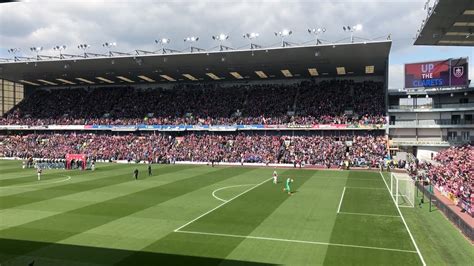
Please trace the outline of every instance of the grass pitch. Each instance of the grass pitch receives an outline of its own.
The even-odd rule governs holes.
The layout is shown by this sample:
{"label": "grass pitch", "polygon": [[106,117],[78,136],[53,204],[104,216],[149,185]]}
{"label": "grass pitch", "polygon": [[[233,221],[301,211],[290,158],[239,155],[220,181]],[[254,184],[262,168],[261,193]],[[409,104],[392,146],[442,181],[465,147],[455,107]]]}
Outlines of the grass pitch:
{"label": "grass pitch", "polygon": [[[36,265],[268,265],[279,264],[302,265],[423,265],[422,259],[429,265],[468,265],[474,261],[474,247],[438,212],[428,212],[428,208],[402,208],[400,213],[393,203],[382,176],[375,172],[343,171],[323,171],[292,169],[279,169],[280,183],[276,185],[270,181],[273,168],[218,167],[182,165],[153,165],[153,176],[148,176],[145,165],[99,164],[96,171],[76,171],[46,170],[41,181],[36,181],[36,171],[22,169],[19,161],[0,161],[0,265],[27,265],[34,260]],[[293,186],[294,194],[290,196],[283,192],[283,178],[295,178]],[[132,173],[137,166],[140,171],[139,181],[133,180]]]}

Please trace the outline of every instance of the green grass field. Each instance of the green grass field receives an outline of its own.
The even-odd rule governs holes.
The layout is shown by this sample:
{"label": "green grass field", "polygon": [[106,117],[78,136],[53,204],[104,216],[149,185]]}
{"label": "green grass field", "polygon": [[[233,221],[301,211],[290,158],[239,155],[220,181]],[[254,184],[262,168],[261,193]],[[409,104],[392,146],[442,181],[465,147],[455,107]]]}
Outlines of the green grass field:
{"label": "green grass field", "polygon": [[[276,185],[270,181],[273,168],[218,167],[182,165],[153,165],[153,176],[146,175],[146,165],[139,165],[140,177],[138,182],[131,177],[136,165],[99,164],[96,171],[76,171],[46,170],[41,181],[36,181],[36,171],[21,169],[20,161],[0,161],[0,265],[27,265],[34,260],[35,266],[42,265],[270,265],[277,264],[300,265],[422,265],[421,255],[427,265],[470,265],[474,260],[474,248],[439,211],[429,212],[426,205],[421,208],[400,208],[420,252],[418,252],[380,174],[375,172],[279,169],[280,183]],[[283,192],[282,176],[295,178],[292,197]]]}

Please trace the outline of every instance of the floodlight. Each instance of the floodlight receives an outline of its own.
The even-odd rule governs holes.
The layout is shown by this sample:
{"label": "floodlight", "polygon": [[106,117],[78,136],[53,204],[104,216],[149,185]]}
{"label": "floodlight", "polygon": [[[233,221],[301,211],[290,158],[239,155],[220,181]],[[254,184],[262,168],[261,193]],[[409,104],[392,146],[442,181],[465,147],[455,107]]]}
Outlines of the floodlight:
{"label": "floodlight", "polygon": [[288,44],[285,42],[284,43],[284,38],[287,37],[288,37],[292,34],[292,30],[284,29],[283,30],[278,32],[274,32],[275,36],[279,36],[281,38],[282,42],[282,47],[284,47]]}
{"label": "floodlight", "polygon": [[65,50],[66,49],[66,45],[57,45],[53,47],[54,52],[55,51],[59,51],[59,57],[62,58],[63,58],[62,54],[62,50]]}
{"label": "floodlight", "polygon": [[58,51],[65,50],[66,49],[66,45],[56,45],[58,46],[54,46],[53,49],[53,50]]}
{"label": "floodlight", "polygon": [[[112,55],[113,57],[113,52],[111,51],[112,47],[116,47],[117,45],[117,43],[115,42],[106,42],[101,45],[106,48],[107,50],[108,48],[110,58]],[[111,63],[113,64],[115,63],[113,59]]]}
{"label": "floodlight", "polygon": [[163,38],[155,40],[155,43],[163,45],[170,43],[171,40],[168,38]]}
{"label": "floodlight", "polygon": [[156,38],[155,43],[161,46],[161,50],[164,55],[166,52],[165,46],[171,42],[172,41],[168,38],[160,38],[162,39],[157,39]]}
{"label": "floodlight", "polygon": [[308,29],[308,33],[311,34],[317,35],[316,36],[316,44],[320,44],[322,42],[318,39],[318,35],[322,34],[326,32],[326,29],[324,28],[313,28],[311,29],[312,28]]}
{"label": "floodlight", "polygon": [[[39,55],[39,51],[40,53],[43,49],[43,47],[39,47],[41,46],[37,47],[31,47],[30,49],[31,51],[36,53],[37,60],[41,59],[40,58]],[[35,65],[36,67],[36,62]]]}
{"label": "floodlight", "polygon": [[326,32],[326,29],[324,28],[311,28],[313,29],[308,29],[308,33],[313,34],[320,34]]}
{"label": "floodlight", "polygon": [[106,42],[101,45],[104,47],[109,48],[117,46],[117,43],[115,42]]}
{"label": "floodlight", "polygon": [[283,29],[283,30],[278,32],[274,32],[275,36],[286,37],[291,35],[292,33],[292,31],[287,29]]}
{"label": "floodlight", "polygon": [[92,46],[88,44],[80,44],[76,47],[79,49],[83,50],[84,52],[84,57],[88,57],[87,56],[86,50]]}
{"label": "floodlight", "polygon": [[77,46],[78,48],[79,49],[85,50],[91,47],[89,44],[80,44]]}
{"label": "floodlight", "polygon": [[31,47],[30,50],[37,53],[43,50],[43,47]]}
{"label": "floodlight", "polygon": [[222,33],[214,36],[212,36],[213,41],[214,40],[221,41],[224,41],[228,39],[229,37],[230,36]]}
{"label": "floodlight", "polygon": [[199,37],[191,36],[190,37],[186,37],[184,40],[184,42],[197,42],[199,39]]}
{"label": "floodlight", "polygon": [[361,31],[363,28],[362,24],[357,24],[353,26],[343,26],[343,30],[346,32],[350,32],[351,36],[350,38],[352,43],[354,42],[354,38],[353,38],[354,36],[353,35],[354,31]]}
{"label": "floodlight", "polygon": [[10,53],[14,53],[13,54],[17,53],[21,51],[20,48],[11,48],[7,50],[9,54]]}
{"label": "floodlight", "polygon": [[243,34],[243,38],[252,39],[258,38],[259,37],[259,33],[251,32],[252,33],[247,33]]}
{"label": "floodlight", "polygon": [[66,45],[56,45],[58,46],[54,46],[53,49],[53,50],[58,51],[59,51],[59,56],[62,57],[62,50],[65,50],[66,49]]}
{"label": "floodlight", "polygon": [[[259,33],[253,32],[249,32],[251,33],[247,33],[243,34],[243,38],[245,38],[249,40],[250,44],[250,49],[253,50],[254,48],[258,48],[262,46],[252,43],[252,40],[257,38],[259,37]],[[252,56],[254,55],[252,50]]]}

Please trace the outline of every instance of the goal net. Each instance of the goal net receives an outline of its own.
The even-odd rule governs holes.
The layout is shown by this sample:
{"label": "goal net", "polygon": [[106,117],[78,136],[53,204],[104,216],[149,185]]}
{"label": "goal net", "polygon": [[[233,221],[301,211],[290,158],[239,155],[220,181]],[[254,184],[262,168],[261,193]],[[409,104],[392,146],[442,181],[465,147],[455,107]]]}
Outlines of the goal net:
{"label": "goal net", "polygon": [[390,191],[392,196],[396,204],[401,207],[414,207],[415,197],[415,181],[406,174],[393,173],[391,174]]}

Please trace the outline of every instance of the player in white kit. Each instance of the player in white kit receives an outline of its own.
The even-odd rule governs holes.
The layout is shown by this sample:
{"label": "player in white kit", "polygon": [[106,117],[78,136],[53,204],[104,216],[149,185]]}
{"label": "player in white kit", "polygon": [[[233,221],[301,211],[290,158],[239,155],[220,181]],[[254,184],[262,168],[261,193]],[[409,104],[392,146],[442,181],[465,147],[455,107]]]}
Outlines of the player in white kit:
{"label": "player in white kit", "polygon": [[37,171],[38,181],[42,180],[41,179],[42,169],[39,167],[38,166]]}
{"label": "player in white kit", "polygon": [[274,170],[273,175],[273,183],[276,184],[278,183],[278,175],[276,171],[277,170]]}

